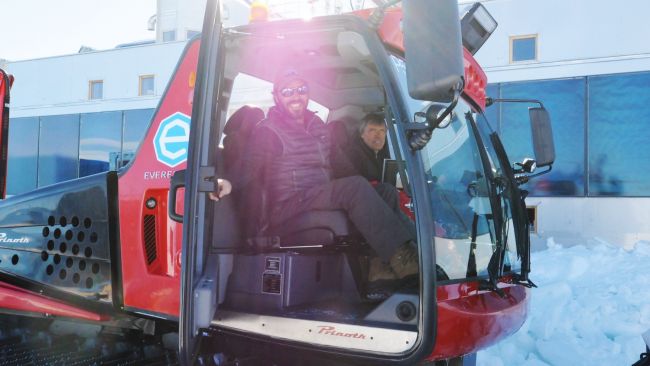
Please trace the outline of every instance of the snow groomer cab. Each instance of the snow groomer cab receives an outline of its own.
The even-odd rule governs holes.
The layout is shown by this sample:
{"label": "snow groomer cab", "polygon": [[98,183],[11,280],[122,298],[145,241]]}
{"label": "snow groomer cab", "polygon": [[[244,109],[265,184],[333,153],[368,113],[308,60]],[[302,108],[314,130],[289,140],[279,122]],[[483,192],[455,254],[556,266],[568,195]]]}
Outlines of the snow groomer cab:
{"label": "snow groomer cab", "polygon": [[[548,115],[541,104],[529,108],[536,158],[515,164],[509,160],[496,132],[484,117],[486,76],[472,56],[497,25],[482,6],[475,5],[460,19],[456,1],[405,1],[398,7],[384,6],[347,15],[260,23],[224,30],[219,27],[219,9],[213,5],[208,9],[198,65],[187,168],[172,179],[171,194],[184,185],[184,192],[180,330],[181,357],[188,362],[231,359],[227,349],[239,356],[238,363],[250,358],[283,364],[409,364],[436,360],[468,364],[475,362],[475,352],[517,331],[526,318],[529,293],[529,234],[524,195],[517,187],[532,175],[535,165],[549,169],[555,159]],[[419,240],[419,279],[378,302],[364,299],[366,244],[342,211],[312,211],[274,228],[248,229],[261,209],[247,210],[249,194],[228,196],[216,203],[206,198],[216,179],[241,166],[236,155],[246,149],[246,136],[264,122],[262,113],[272,105],[271,86],[275,74],[288,63],[299,66],[310,87],[311,108],[329,125],[345,125],[332,135],[337,145],[354,143],[359,120],[368,112],[382,113],[387,123],[390,158],[384,164],[384,179],[408,194]],[[427,144],[420,143],[427,133],[432,137]],[[172,215],[179,216],[171,200]]]}

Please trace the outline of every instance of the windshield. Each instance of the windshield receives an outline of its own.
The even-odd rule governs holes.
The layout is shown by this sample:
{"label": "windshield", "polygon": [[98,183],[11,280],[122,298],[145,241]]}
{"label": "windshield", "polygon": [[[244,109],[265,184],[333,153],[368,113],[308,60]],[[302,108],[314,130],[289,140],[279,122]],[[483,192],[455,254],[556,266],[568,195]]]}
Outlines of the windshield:
{"label": "windshield", "polygon": [[[507,241],[513,241],[510,201],[503,192],[506,186],[497,157],[489,139],[490,128],[484,116],[475,114],[468,104],[461,100],[452,113],[449,123],[443,122],[443,127],[434,130],[430,141],[420,153],[423,161],[435,223],[436,264],[446,273],[450,280],[455,280],[488,275],[488,265],[493,254],[497,249],[497,237],[505,244],[504,267],[506,271],[520,268],[514,246]],[[418,112],[424,112],[431,103],[410,98],[407,92],[405,66],[400,58],[392,56],[392,63],[400,80],[400,87],[411,116]],[[492,191],[495,195],[494,200],[501,207],[494,214],[490,195]],[[481,157],[479,137],[485,145],[487,159]],[[502,225],[495,225],[495,217]],[[475,134],[478,128],[480,137]],[[495,232],[501,226],[500,233]]]}

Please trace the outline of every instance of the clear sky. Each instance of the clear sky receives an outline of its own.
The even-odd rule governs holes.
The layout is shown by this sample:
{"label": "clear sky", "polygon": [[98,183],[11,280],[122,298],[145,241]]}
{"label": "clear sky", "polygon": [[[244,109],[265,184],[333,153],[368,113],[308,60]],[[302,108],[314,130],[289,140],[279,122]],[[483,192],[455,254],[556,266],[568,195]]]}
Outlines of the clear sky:
{"label": "clear sky", "polygon": [[12,61],[76,53],[82,45],[98,49],[110,49],[119,44],[155,38],[155,31],[147,31],[147,20],[156,13],[156,0],[0,0],[0,58]]}

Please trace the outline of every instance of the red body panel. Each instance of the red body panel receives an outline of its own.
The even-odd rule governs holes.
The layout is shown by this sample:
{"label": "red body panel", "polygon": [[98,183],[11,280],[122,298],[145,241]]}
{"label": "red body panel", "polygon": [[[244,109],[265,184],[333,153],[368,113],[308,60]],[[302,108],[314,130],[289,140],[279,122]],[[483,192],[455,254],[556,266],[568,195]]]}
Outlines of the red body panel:
{"label": "red body panel", "polygon": [[88,311],[54,300],[45,297],[5,283],[0,282],[0,304],[3,309],[8,309],[51,316],[58,316],[93,321],[104,321],[110,318],[104,315]]}
{"label": "red body panel", "polygon": [[464,55],[464,62],[465,84],[463,91],[464,96],[475,104],[481,111],[485,110],[486,104],[486,96],[487,76],[473,56],[467,49],[463,49]]}
{"label": "red body panel", "polygon": [[[180,300],[180,270],[182,231],[182,225],[170,220],[167,211],[168,204],[167,197],[171,175],[178,170],[185,169],[186,163],[171,167],[157,160],[153,142],[159,126],[162,120],[179,112],[187,116],[191,116],[193,92],[200,42],[194,41],[188,48],[181,61],[155,114],[151,125],[131,166],[119,179],[119,202],[122,282],[124,306],[131,310],[140,310],[173,318],[178,317]],[[153,263],[149,263],[145,252],[143,219],[145,215],[155,216],[156,251],[157,255]],[[150,197],[156,199],[157,204],[154,209],[145,208],[145,203]],[[177,212],[182,212],[182,206],[177,208]]]}
{"label": "red body panel", "polygon": [[500,286],[506,295],[504,299],[492,291],[478,291],[477,283],[467,283],[439,286],[437,290],[437,300],[438,320],[436,344],[432,353],[426,360],[438,360],[476,352],[493,344],[514,333],[523,325],[528,313],[528,295],[530,290],[522,286],[514,285]]}
{"label": "red body panel", "polygon": [[[401,27],[402,17],[402,13],[401,9],[394,8],[392,9],[387,9],[384,16],[382,23],[378,29],[378,33],[383,42],[391,48],[399,51],[404,52],[403,37],[403,33]],[[362,9],[364,10],[355,11],[353,14],[366,20],[375,9]]]}

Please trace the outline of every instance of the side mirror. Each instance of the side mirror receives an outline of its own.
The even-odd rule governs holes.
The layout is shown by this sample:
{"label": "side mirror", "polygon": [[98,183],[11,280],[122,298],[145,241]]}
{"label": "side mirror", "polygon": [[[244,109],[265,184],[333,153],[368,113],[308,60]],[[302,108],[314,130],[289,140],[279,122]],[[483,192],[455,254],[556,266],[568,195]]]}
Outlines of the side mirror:
{"label": "side mirror", "polygon": [[458,92],[464,76],[464,67],[458,5],[457,0],[409,0],[402,3],[403,14],[404,44],[405,49],[407,82],[409,95],[415,99],[448,103],[454,101],[454,95]]}
{"label": "side mirror", "polygon": [[538,167],[543,167],[552,165],[555,159],[555,151],[550,117],[546,109],[543,107],[533,107],[529,108],[529,113],[531,124],[532,136],[536,162]]}

